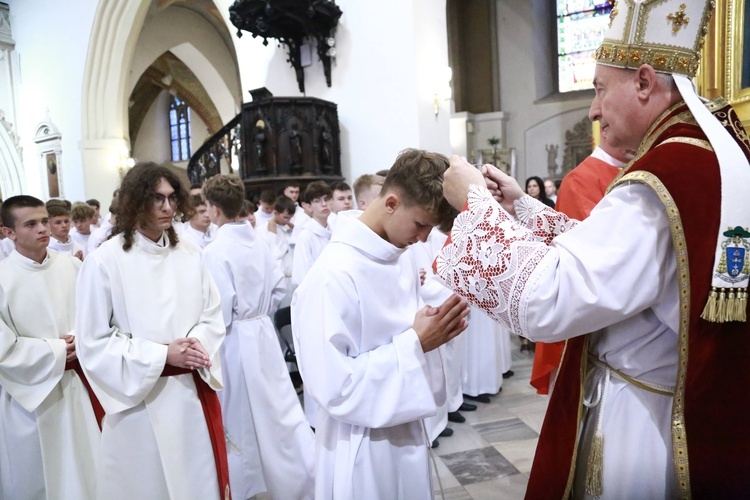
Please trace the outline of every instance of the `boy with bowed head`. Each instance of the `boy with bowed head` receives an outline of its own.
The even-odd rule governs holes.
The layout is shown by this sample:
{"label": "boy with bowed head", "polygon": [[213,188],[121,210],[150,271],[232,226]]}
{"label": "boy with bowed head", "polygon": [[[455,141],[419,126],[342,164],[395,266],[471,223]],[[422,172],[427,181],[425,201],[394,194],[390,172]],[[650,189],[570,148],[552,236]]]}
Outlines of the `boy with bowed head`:
{"label": "boy with bowed head", "polygon": [[445,373],[438,347],[465,330],[468,306],[453,295],[437,308],[422,305],[420,298],[420,279],[413,255],[405,249],[416,241],[425,241],[434,226],[449,227],[455,212],[442,196],[442,178],[448,163],[443,155],[410,149],[399,154],[380,194],[359,217],[341,217],[334,236],[295,293],[292,304],[292,326],[301,374],[306,388],[320,407],[317,416],[316,498],[353,498],[432,499],[428,443],[421,420],[435,414],[446,398]]}

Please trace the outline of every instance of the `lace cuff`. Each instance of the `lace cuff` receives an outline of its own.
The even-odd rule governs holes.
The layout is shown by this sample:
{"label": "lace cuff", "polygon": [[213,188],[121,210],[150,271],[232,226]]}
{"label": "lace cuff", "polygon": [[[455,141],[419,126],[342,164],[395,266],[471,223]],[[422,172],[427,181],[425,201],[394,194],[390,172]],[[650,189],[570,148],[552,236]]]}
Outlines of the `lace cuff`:
{"label": "lace cuff", "polygon": [[463,211],[455,220],[450,240],[437,256],[436,263],[437,275],[456,293],[484,311],[495,320],[504,323],[511,331],[523,335],[527,332],[525,319],[526,303],[525,298],[536,282],[532,278],[534,272],[552,249],[537,238],[531,230],[523,227],[508,214],[493,198],[487,188],[471,185],[468,198],[468,210]]}
{"label": "lace cuff", "polygon": [[577,225],[578,221],[571,219],[561,212],[558,212],[539,201],[528,195],[525,195],[514,202],[516,216],[520,224],[532,232],[535,241],[540,241],[548,245],[558,235],[571,229]]}

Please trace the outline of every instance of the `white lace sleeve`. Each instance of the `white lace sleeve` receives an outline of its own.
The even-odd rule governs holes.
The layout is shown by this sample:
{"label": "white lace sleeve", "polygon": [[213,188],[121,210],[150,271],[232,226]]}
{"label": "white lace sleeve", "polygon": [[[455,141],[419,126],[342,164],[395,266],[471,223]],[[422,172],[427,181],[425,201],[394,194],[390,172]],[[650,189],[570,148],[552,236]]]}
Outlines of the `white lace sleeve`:
{"label": "white lace sleeve", "polygon": [[[556,263],[555,253],[546,258],[551,248],[531,231],[514,220],[493,198],[487,188],[471,185],[468,200],[468,209],[457,216],[451,235],[451,239],[441,251],[436,260],[436,270],[439,277],[456,293],[483,310],[494,319],[503,323],[515,333],[523,335],[526,331],[525,311],[527,302],[522,299],[533,286],[535,271],[544,260],[547,266]],[[542,223],[547,219],[541,218],[539,228],[546,228]]]}
{"label": "white lace sleeve", "polygon": [[519,223],[532,232],[535,240],[543,242],[549,245],[554,237],[571,229],[578,224],[577,220],[571,219],[564,214],[556,211],[538,200],[527,195],[520,198],[514,202],[515,212]]}

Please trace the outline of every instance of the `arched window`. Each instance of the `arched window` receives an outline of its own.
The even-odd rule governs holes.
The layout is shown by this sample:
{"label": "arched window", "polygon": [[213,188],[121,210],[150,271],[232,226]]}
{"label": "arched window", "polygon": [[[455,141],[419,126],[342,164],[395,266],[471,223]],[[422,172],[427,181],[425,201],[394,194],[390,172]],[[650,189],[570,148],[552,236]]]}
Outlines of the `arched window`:
{"label": "arched window", "polygon": [[176,162],[189,160],[191,155],[190,120],[190,110],[186,103],[175,96],[171,96],[170,102],[169,115],[171,146],[171,153],[172,161]]}
{"label": "arched window", "polygon": [[615,0],[557,0],[558,78],[560,93],[586,89],[591,88],[594,74],[595,64],[592,54],[601,43],[610,22],[609,15]]}

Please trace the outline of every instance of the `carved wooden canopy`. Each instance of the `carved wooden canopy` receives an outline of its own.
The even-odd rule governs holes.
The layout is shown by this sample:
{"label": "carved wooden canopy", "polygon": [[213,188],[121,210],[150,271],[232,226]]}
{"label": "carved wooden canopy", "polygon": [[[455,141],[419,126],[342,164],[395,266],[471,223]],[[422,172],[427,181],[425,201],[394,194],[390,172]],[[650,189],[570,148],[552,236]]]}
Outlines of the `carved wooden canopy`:
{"label": "carved wooden canopy", "polygon": [[331,87],[331,58],[336,56],[334,33],[342,12],[333,0],[236,0],[229,10],[231,22],[238,28],[237,36],[241,37],[243,30],[251,33],[254,38],[259,36],[264,39],[264,46],[268,43],[268,38],[276,39],[288,48],[289,60],[295,71],[300,91],[304,93],[304,74],[301,57],[301,48],[305,40],[314,39],[317,43],[317,52],[323,65],[327,84]]}

